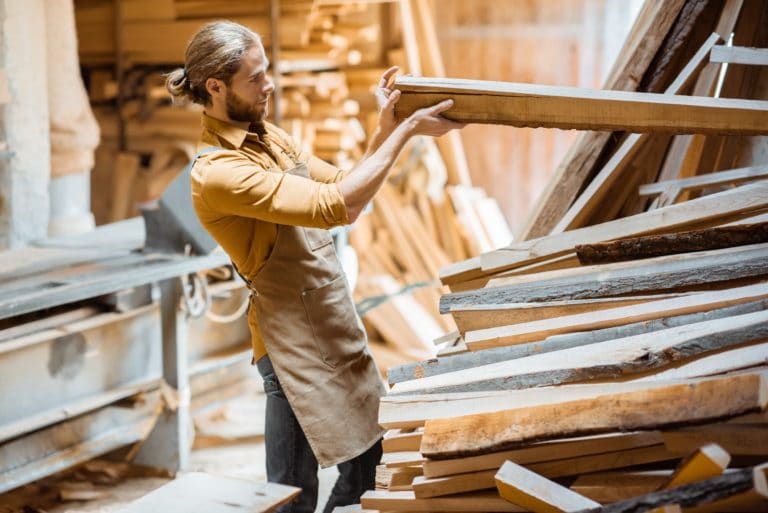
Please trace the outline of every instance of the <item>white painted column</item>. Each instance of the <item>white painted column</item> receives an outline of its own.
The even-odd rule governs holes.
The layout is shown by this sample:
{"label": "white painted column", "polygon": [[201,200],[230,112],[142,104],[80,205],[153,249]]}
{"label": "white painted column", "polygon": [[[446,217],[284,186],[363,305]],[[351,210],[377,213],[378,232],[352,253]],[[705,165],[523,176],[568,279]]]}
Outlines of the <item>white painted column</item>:
{"label": "white painted column", "polygon": [[45,9],[48,74],[48,102],[50,119],[51,145],[50,219],[47,232],[51,236],[81,233],[93,229],[95,224],[90,208],[90,173],[94,163],[94,151],[99,142],[99,127],[92,112],[87,94],[80,74],[73,0],[47,0]]}
{"label": "white painted column", "polygon": [[0,249],[21,247],[29,241],[46,237],[49,214],[50,134],[48,108],[45,11],[47,0],[0,0],[0,66],[7,74],[10,103],[0,106],[0,139],[5,140],[12,157],[0,160]]}

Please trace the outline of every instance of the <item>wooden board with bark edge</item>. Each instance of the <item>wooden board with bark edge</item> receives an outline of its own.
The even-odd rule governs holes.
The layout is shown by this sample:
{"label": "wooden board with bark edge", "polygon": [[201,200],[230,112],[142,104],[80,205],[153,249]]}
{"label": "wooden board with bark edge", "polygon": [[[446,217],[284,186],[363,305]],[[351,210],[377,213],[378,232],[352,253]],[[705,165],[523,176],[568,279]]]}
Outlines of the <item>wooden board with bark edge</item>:
{"label": "wooden board with bark edge", "polygon": [[[564,334],[551,336],[544,340],[530,343],[464,353],[448,357],[434,358],[418,362],[388,368],[388,380],[390,385],[405,381],[456,371],[502,361],[506,361],[543,353],[651,332],[708,320],[744,314],[761,310],[768,310],[768,300],[765,299],[738,304],[733,306],[678,316],[664,317],[650,321],[646,321],[586,332]],[[648,296],[651,298],[660,296]]]}
{"label": "wooden board with bark edge", "polygon": [[627,306],[558,317],[542,320],[465,332],[464,339],[469,350],[473,351],[542,340],[550,336],[559,334],[600,329],[671,316],[689,314],[718,308],[722,308],[750,301],[768,298],[768,284],[762,283],[756,285],[703,293]]}
{"label": "wooden board with bark edge", "polygon": [[531,356],[514,360],[398,383],[392,387],[391,394],[438,392],[436,393],[513,389],[520,389],[607,378],[621,378],[650,371],[726,349],[751,344],[757,345],[768,339],[768,311],[760,311],[737,316],[712,320],[659,331]]}
{"label": "wooden board with bark edge", "polygon": [[[709,195],[701,198],[604,223],[516,244],[480,255],[481,273],[495,273],[573,251],[577,244],[588,244],[637,235],[660,233],[667,233],[684,229],[703,228],[720,224],[758,213],[768,206],[768,181],[744,185],[731,190]],[[441,272],[441,279],[445,285],[451,282],[444,268]]]}
{"label": "wooden board with bark edge", "polygon": [[437,459],[475,455],[502,450],[538,440],[542,440],[619,430],[653,429],[669,425],[688,423],[699,423],[765,409],[768,404],[768,371],[690,380],[686,382],[623,393],[608,393],[596,398],[505,410],[490,413],[427,421],[420,451],[426,458]]}

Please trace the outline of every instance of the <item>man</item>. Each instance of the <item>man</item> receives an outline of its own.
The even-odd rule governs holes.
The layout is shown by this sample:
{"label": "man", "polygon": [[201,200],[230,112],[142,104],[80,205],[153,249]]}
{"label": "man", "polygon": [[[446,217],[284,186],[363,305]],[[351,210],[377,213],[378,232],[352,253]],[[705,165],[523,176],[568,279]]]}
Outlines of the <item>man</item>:
{"label": "man", "polygon": [[413,135],[441,135],[462,125],[439,116],[453,104],[450,100],[417,112],[398,124],[393,111],[400,94],[388,86],[397,68],[385,72],[376,95],[381,106],[378,126],[365,156],[352,171],[345,173],[315,157],[302,154],[285,133],[264,121],[274,85],[267,72],[269,63],[258,35],[243,26],[229,22],[217,22],[203,27],[191,40],[186,50],[185,67],[169,74],[166,85],[174,97],[185,97],[205,106],[198,155],[191,172],[193,204],[202,224],[226,251],[252,291],[249,315],[254,354],[267,394],[266,446],[268,480],[301,487],[301,497],[282,511],[313,512],[317,501],[317,466],[338,465],[340,474],[324,511],[358,502],[363,491],[374,487],[375,467],[380,460],[382,431],[377,422],[378,399],[386,392],[367,347],[367,341],[327,228],[354,222],[381,185],[406,141]]}

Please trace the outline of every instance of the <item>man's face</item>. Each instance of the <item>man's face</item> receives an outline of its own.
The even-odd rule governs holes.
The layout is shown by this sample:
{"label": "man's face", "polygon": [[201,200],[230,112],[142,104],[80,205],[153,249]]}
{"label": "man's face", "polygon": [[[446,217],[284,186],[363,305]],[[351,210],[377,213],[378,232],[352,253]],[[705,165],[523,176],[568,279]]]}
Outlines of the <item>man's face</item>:
{"label": "man's face", "polygon": [[274,90],[274,84],[267,74],[269,63],[265,55],[263,46],[259,43],[243,55],[240,69],[232,77],[231,84],[226,90],[226,103],[227,115],[234,121],[254,123],[262,122],[266,118],[268,111],[268,101],[271,94]]}

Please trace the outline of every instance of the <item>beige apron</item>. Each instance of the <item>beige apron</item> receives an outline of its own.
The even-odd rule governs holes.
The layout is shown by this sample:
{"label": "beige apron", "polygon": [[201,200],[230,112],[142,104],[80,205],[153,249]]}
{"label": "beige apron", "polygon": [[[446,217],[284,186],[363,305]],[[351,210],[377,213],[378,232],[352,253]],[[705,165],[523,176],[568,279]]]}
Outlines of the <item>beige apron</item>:
{"label": "beige apron", "polygon": [[[279,224],[275,244],[265,264],[249,285],[261,335],[278,379],[321,467],[328,467],[353,458],[369,448],[384,434],[377,421],[379,400],[386,392],[378,371],[367,346],[367,338],[355,309],[347,281],[328,230]],[[285,172],[310,178],[306,163]]]}

